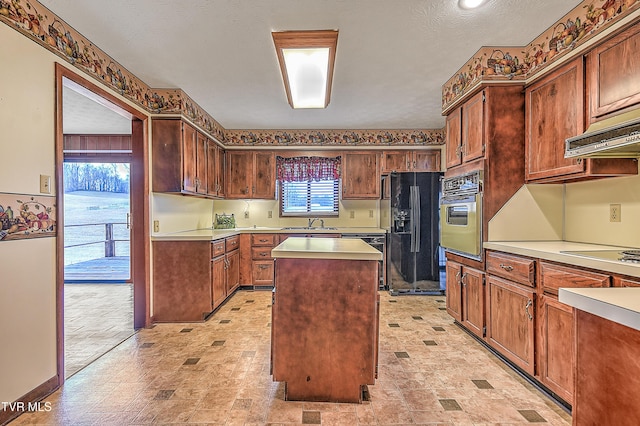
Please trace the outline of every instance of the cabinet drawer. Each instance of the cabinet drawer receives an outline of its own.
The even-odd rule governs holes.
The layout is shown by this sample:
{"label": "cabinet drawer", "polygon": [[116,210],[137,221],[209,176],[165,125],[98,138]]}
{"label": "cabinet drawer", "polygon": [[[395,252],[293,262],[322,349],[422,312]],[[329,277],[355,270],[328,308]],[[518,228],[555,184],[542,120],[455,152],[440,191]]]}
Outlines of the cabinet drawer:
{"label": "cabinet drawer", "polygon": [[229,237],[225,239],[225,242],[226,252],[229,252],[238,248],[239,248],[240,240],[239,235]]}
{"label": "cabinet drawer", "polygon": [[523,257],[498,252],[488,251],[486,257],[486,270],[488,274],[499,276],[524,285],[535,287],[535,260]]}
{"label": "cabinet drawer", "polygon": [[273,285],[274,277],[274,261],[254,261],[252,271],[253,269],[253,285]]}
{"label": "cabinet drawer", "polygon": [[216,240],[212,242],[212,258],[214,258],[220,255],[225,253],[225,240],[221,239],[222,240]]}
{"label": "cabinet drawer", "polygon": [[640,287],[640,281],[633,280],[624,278],[616,277],[614,280],[614,286],[619,287]]}
{"label": "cabinet drawer", "polygon": [[596,287],[610,287],[612,278],[608,275],[552,264],[544,262],[540,262],[540,278],[542,289],[545,293],[558,295],[558,288],[563,287],[575,288]]}
{"label": "cabinet drawer", "polygon": [[251,237],[252,246],[276,246],[276,234],[252,234]]}
{"label": "cabinet drawer", "polygon": [[270,260],[272,259],[271,254],[272,247],[252,247],[251,251],[253,260]]}

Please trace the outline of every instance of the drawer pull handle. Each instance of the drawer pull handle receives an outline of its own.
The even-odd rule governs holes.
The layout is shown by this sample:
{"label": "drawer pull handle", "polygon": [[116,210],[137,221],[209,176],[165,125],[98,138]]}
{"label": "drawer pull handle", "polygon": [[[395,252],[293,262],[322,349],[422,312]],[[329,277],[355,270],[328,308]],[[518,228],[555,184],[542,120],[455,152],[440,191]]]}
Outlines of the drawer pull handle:
{"label": "drawer pull handle", "polygon": [[263,252],[259,254],[261,255],[259,256],[263,256],[263,257],[267,256],[267,253]]}
{"label": "drawer pull handle", "polygon": [[530,308],[533,304],[533,301],[530,299],[529,298],[525,307],[525,311],[527,315],[529,320],[532,321],[533,319],[533,318],[529,311],[529,306]]}
{"label": "drawer pull handle", "polygon": [[264,269],[268,269],[270,267],[267,265],[259,265],[259,269],[264,270]]}
{"label": "drawer pull handle", "polygon": [[456,274],[456,281],[460,284],[462,284],[461,277],[461,273],[459,270]]}
{"label": "drawer pull handle", "polygon": [[514,271],[513,270],[514,268],[512,266],[503,264],[501,264],[498,266],[508,272]]}

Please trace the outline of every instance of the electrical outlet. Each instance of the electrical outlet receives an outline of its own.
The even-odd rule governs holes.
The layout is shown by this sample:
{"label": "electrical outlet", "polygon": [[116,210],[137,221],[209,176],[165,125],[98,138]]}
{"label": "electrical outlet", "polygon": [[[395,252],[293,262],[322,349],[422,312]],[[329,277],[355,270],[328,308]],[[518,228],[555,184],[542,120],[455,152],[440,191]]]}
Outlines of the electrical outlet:
{"label": "electrical outlet", "polygon": [[159,227],[159,220],[154,220],[153,223],[153,231],[156,233],[158,233],[160,228]]}
{"label": "electrical outlet", "polygon": [[268,211],[268,218],[272,218],[273,217],[272,212],[273,211]]}
{"label": "electrical outlet", "polygon": [[369,210],[369,218],[373,218],[374,216],[374,212],[373,210]]}
{"label": "electrical outlet", "polygon": [[44,175],[40,175],[40,193],[44,193],[49,194],[51,193],[50,182],[50,176]]}
{"label": "electrical outlet", "polygon": [[610,204],[610,213],[609,218],[610,222],[621,222],[621,204]]}
{"label": "electrical outlet", "polygon": [[355,211],[351,210],[349,214],[349,217],[352,219],[356,218],[355,217]]}
{"label": "electrical outlet", "polygon": [[249,211],[245,211],[244,213],[244,217],[245,219],[249,219]]}

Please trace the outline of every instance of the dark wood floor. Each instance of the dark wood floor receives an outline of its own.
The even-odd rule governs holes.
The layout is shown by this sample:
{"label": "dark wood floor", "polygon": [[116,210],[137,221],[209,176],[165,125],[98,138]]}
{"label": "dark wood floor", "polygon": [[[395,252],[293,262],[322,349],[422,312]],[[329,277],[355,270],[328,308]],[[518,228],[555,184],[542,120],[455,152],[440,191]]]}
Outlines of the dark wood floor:
{"label": "dark wood floor", "polygon": [[106,257],[83,262],[76,263],[65,266],[64,275],[65,283],[98,281],[103,282],[107,281],[124,282],[130,281],[130,257],[126,256],[119,256],[115,257]]}

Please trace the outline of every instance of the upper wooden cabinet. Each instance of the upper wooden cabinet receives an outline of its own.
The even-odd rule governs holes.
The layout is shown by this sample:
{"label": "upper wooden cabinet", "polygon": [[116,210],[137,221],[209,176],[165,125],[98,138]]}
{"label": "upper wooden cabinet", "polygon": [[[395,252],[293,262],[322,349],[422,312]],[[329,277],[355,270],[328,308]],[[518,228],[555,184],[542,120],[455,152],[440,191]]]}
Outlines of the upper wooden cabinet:
{"label": "upper wooden cabinet", "polygon": [[484,127],[485,119],[484,104],[486,99],[484,90],[482,90],[467,101],[460,107],[452,112],[447,118],[446,122],[447,138],[446,144],[447,150],[447,167],[450,168],[473,160],[483,156],[485,147],[484,142]]}
{"label": "upper wooden cabinet", "polygon": [[226,162],[227,176],[226,183],[227,187],[226,192],[226,198],[242,198],[275,199],[275,155],[273,151],[226,151]]}
{"label": "upper wooden cabinet", "polygon": [[225,151],[218,145],[210,141],[207,147],[207,187],[208,189],[207,194],[213,197],[224,197],[224,179]]}
{"label": "upper wooden cabinet", "polygon": [[527,182],[551,182],[568,181],[600,177],[630,174],[637,174],[637,163],[632,159],[564,159],[565,139],[584,133],[584,115],[585,111],[584,88],[584,71],[583,58],[580,57],[552,72],[530,86],[526,88],[525,98],[526,102],[526,159],[525,170]]}
{"label": "upper wooden cabinet", "polygon": [[426,149],[424,150],[385,151],[382,153],[382,161],[381,170],[383,174],[394,172],[433,172],[440,171],[440,150],[432,149]]}
{"label": "upper wooden cabinet", "polygon": [[525,172],[527,181],[546,179],[559,179],[563,176],[584,173],[584,166],[582,161],[575,159],[564,159],[565,139],[579,134],[584,131],[584,124],[583,67],[582,58],[579,58],[549,74],[542,79],[526,89],[525,96],[526,108],[526,163]]}
{"label": "upper wooden cabinet", "polygon": [[461,164],[461,145],[462,141],[461,137],[462,121],[462,107],[459,107],[446,116],[446,167],[450,168]]}
{"label": "upper wooden cabinet", "polygon": [[380,181],[379,154],[375,152],[360,151],[358,152],[348,152],[342,155],[342,199],[376,199],[380,198]]}
{"label": "upper wooden cabinet", "polygon": [[188,123],[178,119],[152,119],[152,192],[177,192],[189,194],[206,195],[208,190],[207,156],[208,144],[214,143]]}
{"label": "upper wooden cabinet", "polygon": [[[524,97],[521,85],[513,85],[493,86],[487,85],[456,109],[450,112],[446,120],[446,165],[448,170],[467,166],[478,161],[488,161],[506,171],[511,175],[511,180],[521,177],[512,174],[522,174],[522,164],[524,157],[523,139],[524,125]],[[488,169],[483,163],[468,167]],[[450,171],[448,175],[463,173],[465,171]]]}
{"label": "upper wooden cabinet", "polygon": [[589,124],[640,104],[640,24],[634,26],[596,47],[586,55],[586,62],[587,92],[589,106],[588,117]]}

